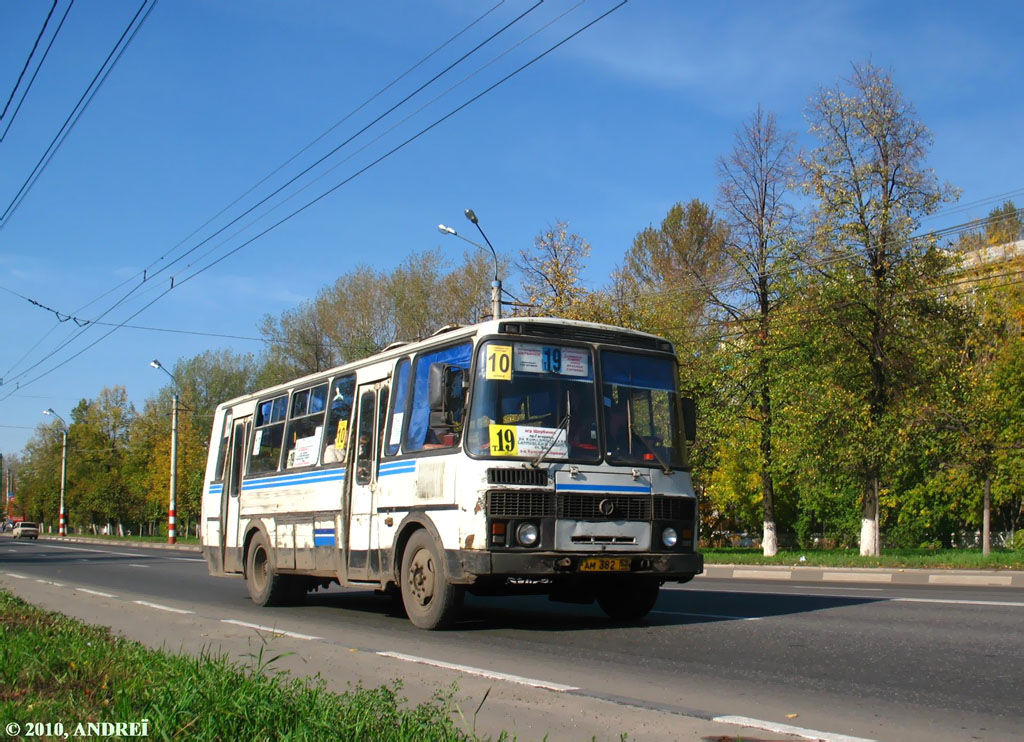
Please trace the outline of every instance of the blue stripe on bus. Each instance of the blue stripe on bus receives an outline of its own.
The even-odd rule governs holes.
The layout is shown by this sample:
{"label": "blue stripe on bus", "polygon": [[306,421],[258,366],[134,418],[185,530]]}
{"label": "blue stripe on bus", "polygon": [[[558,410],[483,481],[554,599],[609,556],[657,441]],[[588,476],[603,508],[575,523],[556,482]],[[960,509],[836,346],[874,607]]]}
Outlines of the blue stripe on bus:
{"label": "blue stripe on bus", "polygon": [[381,477],[397,474],[412,473],[416,472],[416,461],[409,462],[397,462],[389,464],[384,464],[380,466],[379,475]]}
{"label": "blue stripe on bus", "polygon": [[324,529],[314,529],[314,546],[334,546],[336,543],[336,533],[334,528],[328,528]]}
{"label": "blue stripe on bus", "polygon": [[211,484],[209,488],[210,494],[222,494],[223,490],[223,484]]}
{"label": "blue stripe on bus", "polygon": [[614,493],[639,493],[648,494],[652,492],[651,486],[600,485],[572,484],[570,485],[556,485],[556,491],[590,491]]}
{"label": "blue stripe on bus", "polygon": [[325,472],[309,472],[293,475],[269,477],[255,480],[243,481],[242,490],[247,491],[258,489],[267,489],[339,481],[343,481],[345,476],[345,469],[335,469]]}

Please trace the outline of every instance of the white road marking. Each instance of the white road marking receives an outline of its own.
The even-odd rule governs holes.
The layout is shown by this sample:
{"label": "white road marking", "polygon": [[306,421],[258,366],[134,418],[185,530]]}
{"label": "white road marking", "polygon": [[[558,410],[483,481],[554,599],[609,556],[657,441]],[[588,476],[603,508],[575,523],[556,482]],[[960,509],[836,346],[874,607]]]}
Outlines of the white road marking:
{"label": "white road marking", "polygon": [[43,584],[47,584],[58,587],[64,587],[64,584],[53,581],[41,579],[37,579],[36,581]]}
{"label": "white road marking", "polygon": [[6,575],[14,578],[21,579],[31,579],[27,576],[15,573],[7,572],[5,572]]}
{"label": "white road marking", "polygon": [[428,665],[491,679],[501,680],[527,686],[560,692],[575,691],[580,689],[578,687],[487,670],[479,668],[393,652],[380,651],[375,653],[379,656],[387,657],[415,663]]}
{"label": "white road marking", "polygon": [[138,568],[149,568],[150,565],[132,563],[127,566]]}
{"label": "white road marking", "polygon": [[115,599],[119,596],[103,592],[80,587],[76,587],[75,590],[86,593],[102,597]]}
{"label": "white road marking", "polygon": [[135,600],[134,603],[156,609],[179,614],[192,614],[195,612],[193,611],[175,608],[145,601],[139,600]]}
{"label": "white road marking", "polygon": [[759,729],[773,733],[788,734],[814,740],[822,740],[826,742],[876,742],[875,740],[814,730],[747,717],[730,715],[713,717],[712,721]]}
{"label": "white road marking", "polygon": [[230,619],[222,619],[222,622],[254,629],[288,637],[307,640],[323,640],[320,637],[282,630],[272,627]]}
{"label": "white road marking", "polygon": [[760,620],[763,616],[743,616],[725,615],[705,613],[665,611],[651,611],[652,614],[681,616],[694,617],[705,617],[719,619],[724,619],[750,621]]}
{"label": "white road marking", "polygon": [[892,602],[906,602],[957,605],[994,606],[1009,607],[1019,607],[1024,608],[1024,602],[990,601],[976,600],[936,599],[916,598],[888,598]]}
{"label": "white road marking", "polygon": [[123,556],[149,557],[153,555],[146,554],[98,549],[86,548],[80,547],[62,546],[54,544],[47,543],[40,545],[50,548],[79,551],[96,553],[113,554]]}

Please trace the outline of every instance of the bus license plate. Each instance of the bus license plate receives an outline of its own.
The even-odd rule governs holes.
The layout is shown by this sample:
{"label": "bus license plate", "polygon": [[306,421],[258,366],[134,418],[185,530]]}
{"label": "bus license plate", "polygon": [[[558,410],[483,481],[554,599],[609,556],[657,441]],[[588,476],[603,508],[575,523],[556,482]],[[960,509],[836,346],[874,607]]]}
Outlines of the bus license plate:
{"label": "bus license plate", "polygon": [[581,560],[579,571],[629,571],[631,566],[631,560],[628,558],[589,558]]}

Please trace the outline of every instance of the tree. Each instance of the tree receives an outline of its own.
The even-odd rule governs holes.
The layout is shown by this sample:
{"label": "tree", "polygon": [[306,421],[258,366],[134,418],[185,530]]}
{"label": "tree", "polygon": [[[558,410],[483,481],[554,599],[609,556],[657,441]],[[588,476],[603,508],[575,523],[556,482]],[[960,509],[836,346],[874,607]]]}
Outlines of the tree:
{"label": "tree", "polygon": [[314,298],[276,317],[266,316],[263,321],[262,332],[267,341],[259,383],[266,386],[299,376],[321,371],[371,355],[397,340],[410,341],[425,338],[445,324],[465,324],[479,321],[490,308],[490,279],[493,269],[489,254],[475,253],[462,255],[462,263],[450,266],[447,256],[439,249],[412,255],[390,273],[361,265],[319,290]]}
{"label": "tree", "polygon": [[130,428],[136,414],[134,407],[129,401],[124,387],[117,386],[101,390],[96,399],[80,401],[72,411],[68,439],[74,441],[74,447],[68,447],[68,482],[74,482],[73,498],[69,486],[66,501],[69,513],[69,523],[77,522],[79,526],[137,519],[141,499],[138,492],[132,490],[124,476],[124,465],[129,439]]}
{"label": "tree", "polygon": [[[685,204],[678,202],[671,207],[659,226],[650,225],[638,233],[620,268],[615,274],[611,293],[618,324],[659,334],[673,341],[680,359],[681,389],[697,401],[700,434],[691,453],[695,490],[704,495],[718,464],[719,444],[733,420],[741,395],[735,384],[736,348],[727,339],[727,316],[713,300],[714,293],[729,280],[725,254],[728,230],[712,208],[697,198]],[[726,505],[702,497],[706,521],[710,522],[718,505]]]}
{"label": "tree", "polygon": [[774,115],[759,108],[737,133],[732,153],[718,161],[719,207],[729,228],[724,252],[730,272],[736,280],[728,296],[717,290],[710,292],[710,298],[730,314],[750,353],[751,378],[744,386],[751,393],[760,431],[759,452],[759,472],[763,517],[763,553],[770,557],[777,553],[773,443],[773,394],[772,322],[783,297],[780,288],[792,264],[794,211],[786,199],[793,172],[793,135],[779,132]]}
{"label": "tree", "polygon": [[819,280],[825,320],[833,330],[830,352],[852,352],[840,383],[851,393],[862,413],[857,429],[865,439],[858,471],[862,489],[861,555],[878,555],[880,546],[879,507],[887,448],[897,421],[893,416],[900,394],[921,379],[916,373],[922,350],[922,337],[940,313],[922,290],[945,269],[929,244],[909,239],[922,218],[956,196],[950,187],[941,185],[924,163],[932,137],[885,71],[867,63],[853,66],[852,78],[831,88],[822,88],[811,100],[807,115],[820,145],[800,158],[805,172],[805,188],[817,201],[812,218],[819,255],[809,265]]}
{"label": "tree", "polygon": [[583,285],[581,276],[585,263],[591,252],[591,245],[578,234],[568,232],[568,222],[558,221],[535,238],[532,248],[521,250],[517,265],[523,274],[521,289],[526,303],[532,307],[528,312],[533,315],[573,318],[581,309],[588,293]]}
{"label": "tree", "polygon": [[1008,200],[990,212],[985,227],[985,237],[989,245],[996,246],[1013,242],[1024,239],[1024,219],[1012,200]]}

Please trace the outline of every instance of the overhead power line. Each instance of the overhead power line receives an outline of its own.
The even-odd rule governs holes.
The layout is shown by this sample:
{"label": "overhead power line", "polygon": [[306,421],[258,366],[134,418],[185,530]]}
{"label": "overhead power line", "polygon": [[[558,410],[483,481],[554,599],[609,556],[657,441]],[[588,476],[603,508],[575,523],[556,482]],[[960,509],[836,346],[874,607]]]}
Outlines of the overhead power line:
{"label": "overhead power line", "polygon": [[158,0],[144,0],[139,8],[98,71],[42,155],[30,174],[0,217],[0,229],[3,228],[31,190],[92,100],[132,41]]}
{"label": "overhead power line", "polygon": [[[220,215],[216,215],[210,219],[201,227],[197,229],[187,238],[181,242],[165,255],[155,261],[140,273],[120,284],[100,297],[108,295],[132,280],[137,279],[141,276],[142,280],[130,289],[124,295],[95,318],[87,325],[81,325],[79,329],[31,366],[27,368],[14,377],[16,379],[40,365],[48,359],[62,350],[76,340],[94,324],[109,314],[115,309],[137,293],[140,288],[148,283],[152,286],[153,279],[232,225],[282,190],[353,139],[424,88],[425,84],[405,98],[358,132],[315,163],[304,170],[258,203],[217,231],[163,267],[151,274],[149,270],[172,253]],[[356,108],[330,129],[332,129],[352,116],[366,105],[425,62],[486,17],[505,1],[502,0],[433,51],[362,104]],[[520,20],[542,3],[537,3],[497,32],[488,37],[486,41],[476,46],[473,51],[464,55],[454,64],[450,65],[441,73],[432,78],[428,85],[489,41]],[[276,173],[300,155],[324,136],[322,135],[275,170]],[[40,340],[13,366],[12,370],[33,350],[40,344]],[[243,198],[247,194],[243,194],[230,205],[221,210],[221,214]],[[172,276],[170,288],[174,288],[174,280]],[[260,183],[265,181],[271,176],[267,175]],[[252,192],[259,184],[246,192]],[[95,299],[85,306],[94,303]],[[163,291],[160,295],[164,295],[167,291]],[[72,314],[77,314],[77,310]]]}
{"label": "overhead power line", "polygon": [[36,39],[11,92],[0,114],[0,122],[4,119],[11,104],[35,53],[57,6],[57,0],[53,0],[53,2],[42,27],[37,35]]}
{"label": "overhead power line", "polygon": [[[251,238],[180,280],[173,283],[149,302],[90,344],[43,372],[23,383],[0,399],[5,400],[17,390],[37,381],[62,367],[109,336],[176,288],[203,273],[277,228],[410,144],[509,80],[545,57],[626,4],[627,0],[621,0],[618,4],[593,19],[486,88],[390,150]],[[24,371],[19,376],[40,365],[41,361]]]}
{"label": "overhead power line", "polygon": [[33,85],[36,78],[43,66],[55,41],[59,35],[70,12],[74,4],[74,0],[70,0],[53,35],[51,37],[34,71],[19,100],[17,105],[9,118],[0,137],[0,144],[4,141],[24,103]]}

